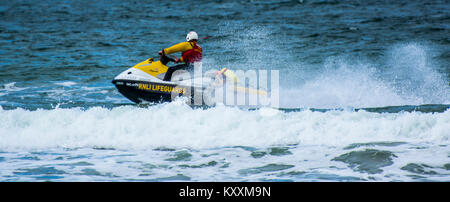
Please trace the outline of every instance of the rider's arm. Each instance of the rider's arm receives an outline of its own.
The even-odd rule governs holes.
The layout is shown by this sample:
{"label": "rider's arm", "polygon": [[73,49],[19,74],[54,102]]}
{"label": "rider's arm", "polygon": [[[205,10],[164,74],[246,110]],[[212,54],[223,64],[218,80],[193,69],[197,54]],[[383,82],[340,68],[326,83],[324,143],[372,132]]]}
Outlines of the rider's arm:
{"label": "rider's arm", "polygon": [[188,42],[183,42],[181,43],[180,43],[165,49],[163,49],[165,55],[166,54],[170,54],[178,52],[183,52],[189,50],[193,48],[191,44]]}

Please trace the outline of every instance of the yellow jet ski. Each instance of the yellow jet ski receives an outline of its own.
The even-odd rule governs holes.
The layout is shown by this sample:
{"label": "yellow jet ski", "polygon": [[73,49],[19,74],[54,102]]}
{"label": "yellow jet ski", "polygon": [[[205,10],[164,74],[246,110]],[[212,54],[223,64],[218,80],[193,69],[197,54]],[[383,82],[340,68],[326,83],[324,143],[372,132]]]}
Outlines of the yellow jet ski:
{"label": "yellow jet ski", "polygon": [[[201,75],[201,77],[191,77],[191,75],[176,75],[176,71],[172,77],[171,81],[164,81],[163,79],[169,67],[165,65],[170,61],[174,62],[174,59],[167,56],[163,55],[159,61],[156,61],[152,58],[145,60],[124,71],[115,77],[112,82],[116,87],[120,93],[130,100],[136,103],[141,103],[145,102],[154,103],[168,102],[179,96],[184,96],[190,98],[188,104],[193,105],[214,105],[218,100],[210,99],[209,95],[213,95],[215,90],[221,87],[217,85],[217,78],[213,75]],[[260,96],[267,96],[267,92],[263,90],[241,87],[243,86],[235,86],[232,90],[236,93],[258,94]],[[200,97],[200,101],[196,99]]]}

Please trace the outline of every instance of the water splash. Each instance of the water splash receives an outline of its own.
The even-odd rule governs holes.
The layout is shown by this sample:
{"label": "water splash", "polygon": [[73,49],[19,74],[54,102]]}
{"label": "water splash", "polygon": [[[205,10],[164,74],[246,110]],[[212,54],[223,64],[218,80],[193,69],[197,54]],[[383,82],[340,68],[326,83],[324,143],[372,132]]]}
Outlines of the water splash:
{"label": "water splash", "polygon": [[375,107],[401,105],[442,104],[446,104],[450,102],[450,89],[444,77],[437,70],[430,56],[427,52],[428,48],[417,44],[412,43],[397,45],[387,51],[383,64],[374,64],[370,62],[359,60],[347,57],[330,57],[322,66],[323,71],[309,79],[299,86],[283,88],[281,94],[281,105],[285,107],[305,107],[328,108],[353,107]]}
{"label": "water splash", "polygon": [[433,61],[431,53],[432,51],[430,47],[416,43],[410,43],[406,44],[399,44],[387,51],[387,60],[386,69],[384,73],[384,80],[396,89],[397,94],[403,97],[414,99],[418,104],[431,103],[438,103],[445,104],[450,103],[450,87],[443,74],[438,71],[435,65],[436,61]]}

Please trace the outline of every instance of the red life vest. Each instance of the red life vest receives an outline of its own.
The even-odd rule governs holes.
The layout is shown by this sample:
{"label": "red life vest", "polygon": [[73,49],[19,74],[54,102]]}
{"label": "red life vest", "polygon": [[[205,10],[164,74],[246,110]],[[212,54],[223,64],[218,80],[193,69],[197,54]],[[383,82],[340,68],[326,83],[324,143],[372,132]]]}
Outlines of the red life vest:
{"label": "red life vest", "polygon": [[202,59],[202,49],[198,44],[194,42],[194,43],[191,43],[191,45],[193,44],[193,48],[189,50],[182,53],[182,57],[184,62],[188,63],[192,63],[201,61]]}

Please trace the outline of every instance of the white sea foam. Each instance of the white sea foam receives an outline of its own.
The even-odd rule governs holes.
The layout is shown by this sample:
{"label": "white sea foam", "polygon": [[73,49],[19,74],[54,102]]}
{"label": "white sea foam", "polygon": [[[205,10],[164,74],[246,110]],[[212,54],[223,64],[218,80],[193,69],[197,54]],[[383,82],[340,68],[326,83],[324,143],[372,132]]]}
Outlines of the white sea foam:
{"label": "white sea foam", "polygon": [[392,141],[421,142],[434,142],[438,144],[448,144],[450,135],[450,109],[442,113],[432,113],[408,112],[391,114],[387,113],[379,113],[343,111],[314,112],[309,110],[287,113],[283,112],[249,111],[227,107],[219,107],[207,109],[193,109],[179,102],[175,102],[146,108],[142,108],[126,106],[109,109],[96,107],[85,110],[75,108],[69,109],[61,109],[28,111],[20,108],[13,110],[0,109],[0,148],[5,149],[65,147],[69,148],[90,147],[107,147],[127,149],[138,149],[163,147],[176,148],[192,148],[196,149],[232,146],[250,146],[261,147],[277,145],[289,145],[293,144],[308,145],[343,146],[357,142]]}
{"label": "white sea foam", "polygon": [[18,87],[16,86],[16,82],[10,82],[12,83],[8,83],[3,85],[3,90],[1,87],[0,90],[1,90],[13,92],[16,91],[21,91],[27,89],[26,87],[22,88],[23,87]]}
{"label": "white sea foam", "polygon": [[70,81],[66,81],[62,82],[57,82],[54,84],[66,87],[68,87],[78,84],[76,82]]}

